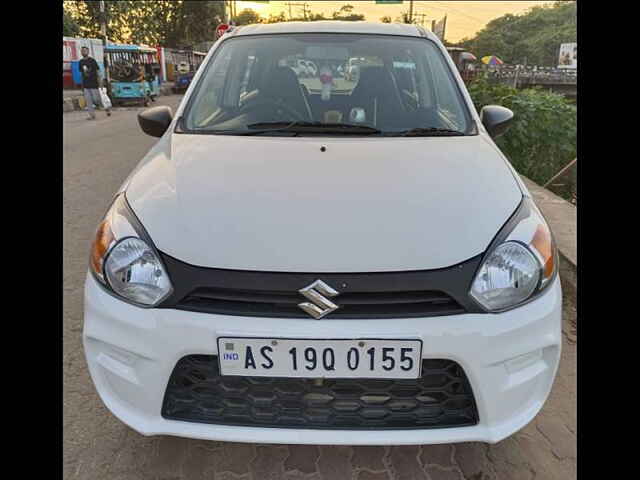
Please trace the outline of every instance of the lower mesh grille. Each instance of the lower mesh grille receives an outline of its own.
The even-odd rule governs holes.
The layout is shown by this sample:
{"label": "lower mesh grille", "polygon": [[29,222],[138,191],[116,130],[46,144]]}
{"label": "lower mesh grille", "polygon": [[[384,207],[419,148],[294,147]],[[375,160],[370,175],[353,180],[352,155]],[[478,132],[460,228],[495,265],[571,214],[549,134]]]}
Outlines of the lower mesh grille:
{"label": "lower mesh grille", "polygon": [[474,399],[469,383],[462,368],[454,361],[435,359],[423,360],[421,377],[413,380],[349,379],[325,379],[320,386],[310,379],[220,376],[217,357],[208,355],[190,355],[181,359],[174,368],[163,400],[162,415],[166,419],[215,424],[269,427],[325,429],[421,429],[477,425],[478,417]]}

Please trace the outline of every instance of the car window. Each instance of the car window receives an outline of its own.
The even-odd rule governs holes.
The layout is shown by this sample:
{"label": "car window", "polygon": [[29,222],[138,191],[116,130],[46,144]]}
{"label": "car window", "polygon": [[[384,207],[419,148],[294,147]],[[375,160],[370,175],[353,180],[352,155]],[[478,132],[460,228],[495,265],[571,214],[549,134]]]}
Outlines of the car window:
{"label": "car window", "polygon": [[219,110],[219,102],[225,82],[228,69],[232,56],[232,51],[222,52],[222,53],[202,81],[200,92],[201,100],[193,105],[191,112],[192,117],[195,124],[206,124],[212,119],[214,114]]}
{"label": "car window", "polygon": [[442,53],[432,41],[423,38],[371,35],[290,34],[235,37],[223,42],[210,60],[185,109],[184,125],[187,130],[200,130],[216,132],[230,132],[248,130],[252,124],[304,121],[320,123],[354,123],[374,127],[384,133],[400,132],[417,128],[444,128],[467,132],[471,125],[469,113]]}
{"label": "car window", "polygon": [[407,54],[396,57],[394,57],[392,65],[393,65],[392,71],[405,106],[407,108],[414,110],[418,109],[427,99],[421,98],[418,88],[418,83],[416,73],[417,64],[414,58]]}
{"label": "car window", "polygon": [[248,55],[242,82],[240,90],[240,100],[244,99],[252,90],[255,83],[255,76],[254,72],[256,71],[256,56],[254,51],[254,54],[250,54]]}
{"label": "car window", "polygon": [[[434,95],[438,113],[450,123],[452,128],[463,129],[466,123],[465,113],[461,103],[456,100],[459,94],[453,81],[444,69],[431,69],[431,75]],[[432,56],[433,52],[426,51],[426,56]]]}

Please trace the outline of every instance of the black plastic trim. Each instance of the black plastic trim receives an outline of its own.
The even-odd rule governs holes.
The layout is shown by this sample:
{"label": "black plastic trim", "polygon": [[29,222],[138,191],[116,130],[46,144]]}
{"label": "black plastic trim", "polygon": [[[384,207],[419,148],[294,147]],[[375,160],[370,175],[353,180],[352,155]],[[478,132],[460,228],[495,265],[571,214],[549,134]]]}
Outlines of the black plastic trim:
{"label": "black plastic trim", "polygon": [[[373,315],[369,312],[362,314],[355,313],[344,315],[338,310],[327,315],[324,320],[335,318],[404,318],[449,315],[468,313],[486,313],[469,295],[471,283],[480,264],[482,254],[461,263],[447,268],[431,270],[361,273],[310,273],[251,271],[210,268],[191,265],[174,258],[162,252],[158,252],[174,287],[173,293],[157,307],[231,315],[298,318],[310,318],[307,314],[297,308],[289,314],[263,312],[247,313],[235,313],[233,308],[221,308],[215,311],[184,303],[183,300],[198,289],[216,289],[230,291],[234,290],[248,292],[257,295],[268,295],[276,292],[280,295],[297,294],[298,290],[319,279],[330,285],[347,298],[349,293],[381,293],[392,296],[395,291],[403,295],[409,292],[441,292],[452,298],[461,308],[425,314],[420,312],[401,314],[385,313],[382,308],[380,313]],[[334,298],[339,305],[340,295]],[[300,296],[300,301],[304,301],[304,297]]]}
{"label": "black plastic trim", "polygon": [[[215,355],[187,355],[177,362],[171,375],[164,395],[161,414],[164,419],[207,424],[271,428],[380,431],[389,430],[420,430],[463,427],[477,425],[479,416],[473,390],[463,368],[455,361],[444,359],[422,359],[421,372],[419,379],[324,379],[321,385],[308,378],[229,376],[220,375],[218,362]],[[390,399],[383,403],[370,402],[366,397],[371,395],[385,395]],[[406,406],[393,406],[394,401]],[[325,397],[313,399],[313,395]]]}

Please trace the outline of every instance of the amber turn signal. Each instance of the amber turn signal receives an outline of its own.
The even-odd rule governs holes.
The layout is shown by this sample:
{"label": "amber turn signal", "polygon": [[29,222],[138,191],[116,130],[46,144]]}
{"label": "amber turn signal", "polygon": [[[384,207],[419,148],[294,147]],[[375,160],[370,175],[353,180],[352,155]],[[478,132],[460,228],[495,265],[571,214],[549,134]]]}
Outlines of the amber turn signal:
{"label": "amber turn signal", "polygon": [[98,226],[91,250],[90,264],[93,271],[99,278],[103,279],[103,264],[104,258],[108,250],[115,238],[110,226],[109,222],[106,218]]}
{"label": "amber turn signal", "polygon": [[531,246],[536,250],[539,255],[543,265],[543,284],[553,276],[555,268],[555,260],[553,239],[549,228],[543,224],[539,224],[531,242]]}

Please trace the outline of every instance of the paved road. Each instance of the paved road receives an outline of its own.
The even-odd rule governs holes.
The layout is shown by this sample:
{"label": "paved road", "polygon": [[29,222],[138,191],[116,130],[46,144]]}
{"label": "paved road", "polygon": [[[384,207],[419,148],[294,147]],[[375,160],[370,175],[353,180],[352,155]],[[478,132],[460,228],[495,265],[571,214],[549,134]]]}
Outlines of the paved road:
{"label": "paved road", "polygon": [[[194,479],[254,480],[271,479],[302,480],[381,480],[385,479],[476,480],[494,479],[535,480],[576,479],[576,339],[571,327],[576,315],[573,299],[567,297],[565,309],[566,336],[560,370],[551,395],[541,414],[521,432],[495,446],[473,443],[440,446],[362,447],[254,445],[189,440],[170,437],[146,438],[129,429],[112,416],[99,400],[89,377],[81,346],[82,310],[82,292],[90,240],[109,199],[133,167],[152,145],[156,139],[143,135],[138,129],[135,110],[119,110],[109,119],[100,111],[96,122],[85,121],[83,112],[64,113],[64,479],[114,480],[155,479],[161,480]],[[161,97],[159,102],[176,107],[180,97]]]}

